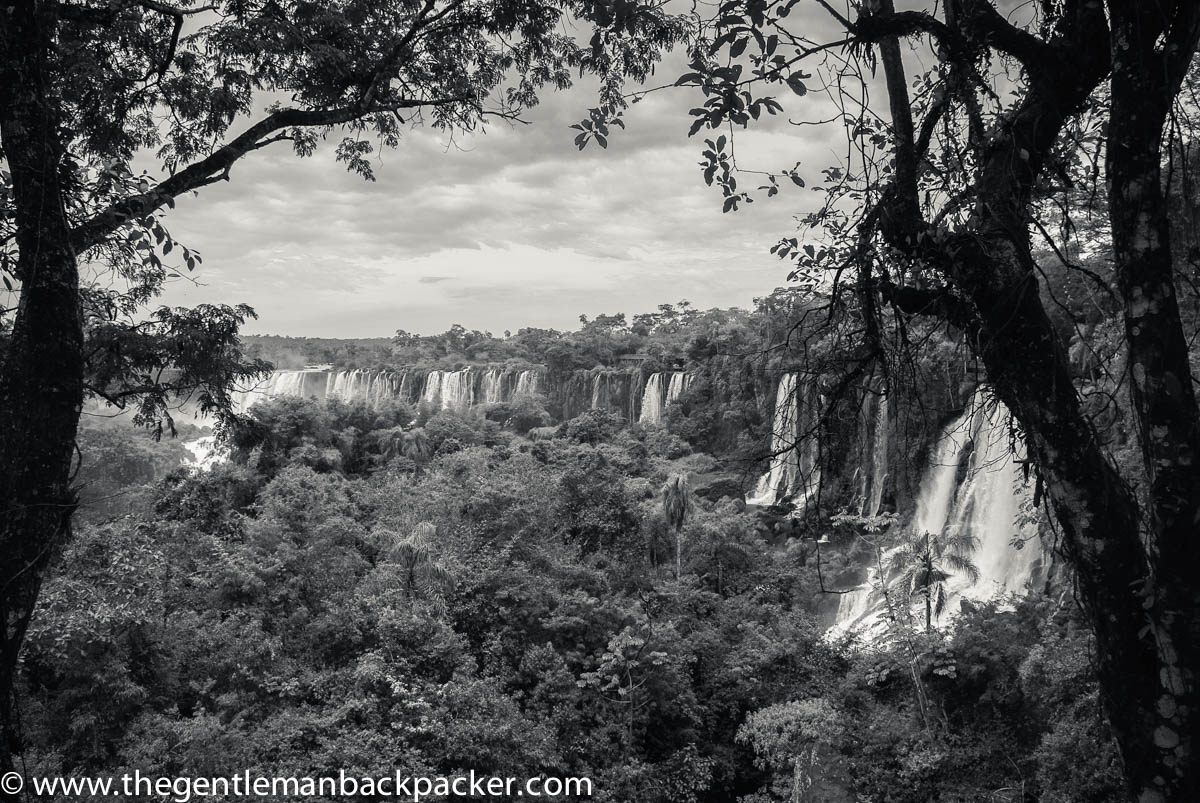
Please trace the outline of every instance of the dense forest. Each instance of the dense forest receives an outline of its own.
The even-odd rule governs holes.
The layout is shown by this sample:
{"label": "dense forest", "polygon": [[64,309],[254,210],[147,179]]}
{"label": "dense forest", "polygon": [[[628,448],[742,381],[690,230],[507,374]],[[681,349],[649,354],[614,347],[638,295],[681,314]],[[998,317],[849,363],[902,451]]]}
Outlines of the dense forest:
{"label": "dense forest", "polygon": [[[884,426],[898,433],[878,508],[864,512],[848,456],[862,437],[861,387],[826,409],[805,439],[825,439],[818,503],[801,506],[794,477],[778,488],[778,503],[747,507],[744,498],[770,463],[776,382],[798,359],[788,344],[801,336],[830,365],[838,364],[838,340],[795,328],[817,302],[791,291],[761,300],[753,312],[665,308],[656,316],[610,316],[572,332],[489,338],[483,355],[525,361],[573,352],[561,365],[617,365],[624,354],[657,355],[629,371],[683,368],[692,379],[655,424],[599,408],[554,421],[540,392],[456,409],[439,403],[279,396],[257,402],[227,434],[227,458],[201,470],[169,438],[157,443],[103,417],[85,428],[84,505],[29,633],[19,698],[30,774],[206,776],[236,765],[267,775],[371,774],[381,765],[415,775],[479,773],[591,777],[595,799],[615,801],[926,800],[1119,800],[1123,793],[1117,755],[1098,703],[1092,641],[1060,566],[1012,594],[990,592],[924,619],[933,579],[916,582],[900,563],[874,581],[898,609],[870,630],[834,627],[842,602],[886,549],[912,539],[914,508],[943,426],[967,404],[980,375],[943,333],[921,368],[932,380],[920,394],[893,393]],[[423,339],[402,332],[376,355],[388,367],[411,355],[449,368],[469,363],[474,341],[458,329]],[[246,348],[280,348],[315,359],[359,345],[250,338]],[[945,573],[972,571],[969,549]],[[819,380],[832,401],[838,376],[833,372]],[[1015,537],[1019,520],[1000,523]]]}

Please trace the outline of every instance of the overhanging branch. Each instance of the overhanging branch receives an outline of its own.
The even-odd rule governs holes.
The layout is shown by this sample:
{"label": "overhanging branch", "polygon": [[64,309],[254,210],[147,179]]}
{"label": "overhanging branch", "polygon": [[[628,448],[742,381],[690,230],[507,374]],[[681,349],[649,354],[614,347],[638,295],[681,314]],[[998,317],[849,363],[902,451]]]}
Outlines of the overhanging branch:
{"label": "overhanging branch", "polygon": [[350,122],[370,114],[391,112],[404,108],[445,105],[463,101],[467,98],[446,98],[426,101],[405,100],[385,105],[360,105],[320,110],[284,109],[272,113],[205,158],[194,163],[148,190],[115,202],[72,230],[71,241],[76,252],[80,253],[95,246],[129,220],[147,215],[185,193],[227,178],[231,167],[247,153],[288,138],[277,133],[290,128],[332,126]]}

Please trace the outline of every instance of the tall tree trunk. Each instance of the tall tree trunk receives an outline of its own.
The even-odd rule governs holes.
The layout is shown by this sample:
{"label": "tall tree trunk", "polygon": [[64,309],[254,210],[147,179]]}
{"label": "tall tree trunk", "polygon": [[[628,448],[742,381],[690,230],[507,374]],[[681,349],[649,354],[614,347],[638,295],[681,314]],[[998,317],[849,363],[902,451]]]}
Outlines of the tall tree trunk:
{"label": "tall tree trunk", "polygon": [[70,226],[63,206],[64,154],[56,104],[48,88],[46,59],[51,47],[57,7],[54,2],[7,1],[0,14],[0,140],[11,171],[19,257],[15,272],[21,284],[18,308],[0,372],[0,610],[0,766],[9,767],[19,746],[14,713],[14,683],[19,652],[52,551],[66,531],[76,500],[70,486],[70,472],[83,396],[83,339],[77,262],[70,244]]}
{"label": "tall tree trunk", "polygon": [[[1138,692],[1142,706],[1113,721],[1139,802],[1200,798],[1195,735],[1199,731],[1197,673],[1200,669],[1200,552],[1194,539],[1200,513],[1200,425],[1187,344],[1179,312],[1166,199],[1162,188],[1162,140],[1170,109],[1200,36],[1200,15],[1187,8],[1177,8],[1171,29],[1157,4],[1125,1],[1111,3],[1113,34],[1110,125],[1106,163],[1109,180],[1109,203],[1117,283],[1124,302],[1124,324],[1128,351],[1130,392],[1148,490],[1144,541],[1150,571],[1135,592],[1144,611],[1138,646],[1155,659]],[[1113,699],[1109,708],[1128,706],[1124,699]]]}

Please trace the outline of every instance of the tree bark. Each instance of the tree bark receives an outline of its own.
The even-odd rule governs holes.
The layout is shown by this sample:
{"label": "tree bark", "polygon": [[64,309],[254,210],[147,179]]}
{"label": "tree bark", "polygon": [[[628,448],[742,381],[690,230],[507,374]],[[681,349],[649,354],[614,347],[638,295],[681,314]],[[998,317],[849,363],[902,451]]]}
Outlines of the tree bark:
{"label": "tree bark", "polygon": [[0,767],[10,767],[19,745],[13,697],[18,655],[52,551],[65,533],[76,501],[70,486],[70,472],[83,396],[83,336],[76,257],[70,245],[70,228],[63,202],[65,167],[58,109],[49,88],[46,60],[51,51],[56,3],[9,0],[0,9],[0,140],[11,171],[17,232],[19,299],[11,335],[4,348],[0,386],[0,630]]}
{"label": "tree bark", "polygon": [[[1162,179],[1162,138],[1173,101],[1200,36],[1200,17],[1193,8],[1177,7],[1172,28],[1153,3],[1112,2],[1113,35],[1110,126],[1106,159],[1116,279],[1123,300],[1131,395],[1148,489],[1144,544],[1150,564],[1136,595],[1144,610],[1139,646],[1155,658],[1154,671],[1138,690],[1141,705],[1126,718],[1113,720],[1136,798],[1147,803],[1200,797],[1194,734],[1197,729],[1197,668],[1200,664],[1200,553],[1194,539],[1200,516],[1200,421],[1174,281],[1175,266]],[[1123,700],[1112,700],[1109,707],[1127,708]]]}

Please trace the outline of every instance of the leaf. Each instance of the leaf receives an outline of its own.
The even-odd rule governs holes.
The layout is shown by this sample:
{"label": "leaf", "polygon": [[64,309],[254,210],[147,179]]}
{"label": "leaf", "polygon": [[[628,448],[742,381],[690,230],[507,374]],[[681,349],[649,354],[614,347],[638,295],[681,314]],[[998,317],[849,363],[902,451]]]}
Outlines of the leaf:
{"label": "leaf", "polygon": [[790,89],[798,96],[802,96],[806,95],[808,91],[801,78],[799,75],[791,75],[785,80]]}
{"label": "leaf", "polygon": [[603,148],[606,149],[607,147],[607,138],[602,134],[596,132],[595,137],[596,142]]}
{"label": "leaf", "polygon": [[745,51],[748,44],[748,39],[742,38],[734,42],[730,48],[729,55],[732,58],[739,58]]}

